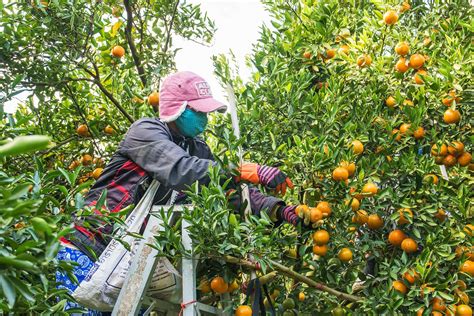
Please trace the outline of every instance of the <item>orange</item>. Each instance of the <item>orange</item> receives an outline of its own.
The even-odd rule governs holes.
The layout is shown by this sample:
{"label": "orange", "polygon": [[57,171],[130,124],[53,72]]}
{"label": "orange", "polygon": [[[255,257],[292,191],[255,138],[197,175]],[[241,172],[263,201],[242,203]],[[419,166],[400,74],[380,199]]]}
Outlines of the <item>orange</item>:
{"label": "orange", "polygon": [[359,200],[355,198],[351,198],[350,200],[346,200],[345,205],[350,206],[353,211],[357,211],[359,209],[360,205],[360,204]]}
{"label": "orange", "polygon": [[417,312],[416,316],[422,316],[424,311],[424,309],[422,306]]}
{"label": "orange", "polygon": [[78,167],[80,163],[80,162],[76,160],[74,161],[69,165],[68,169],[71,170],[72,170]]}
{"label": "orange", "polygon": [[344,181],[348,179],[349,175],[349,174],[348,170],[342,167],[338,167],[333,171],[332,176],[335,181]]}
{"label": "orange", "polygon": [[449,154],[457,156],[463,153],[464,151],[464,144],[461,142],[457,141],[453,141],[451,145],[449,146],[448,147],[448,152]]}
{"label": "orange", "polygon": [[87,126],[88,125],[82,124],[77,127],[76,132],[79,136],[85,137],[89,135],[89,130]]}
{"label": "orange", "polygon": [[399,12],[403,13],[404,12],[408,11],[411,7],[411,5],[407,2],[403,2],[400,7],[399,10]]}
{"label": "orange", "polygon": [[330,213],[332,212],[331,207],[329,203],[325,201],[320,201],[316,207],[323,213],[323,217],[326,217],[332,214]]}
{"label": "orange", "polygon": [[457,162],[457,160],[455,156],[449,154],[443,158],[443,163],[446,167],[450,167],[454,166]]}
{"label": "orange", "polygon": [[314,245],[313,248],[313,254],[315,254],[319,256],[325,256],[327,252],[328,248],[326,244],[322,245]]}
{"label": "orange", "polygon": [[459,280],[456,282],[456,286],[457,285],[459,290],[463,291],[467,289],[467,286],[465,282],[461,280]]}
{"label": "orange", "polygon": [[358,155],[363,153],[364,149],[364,147],[362,143],[358,140],[353,140],[351,144],[354,154]]}
{"label": "orange", "polygon": [[153,106],[158,106],[159,104],[159,93],[155,91],[148,96],[148,103]]}
{"label": "orange", "polygon": [[394,97],[393,96],[389,96],[385,101],[385,104],[390,108],[394,108],[396,104],[396,101]]}
{"label": "orange", "polygon": [[446,306],[444,300],[440,298],[436,297],[432,300],[432,309],[435,311],[441,311],[441,312],[446,310]]}
{"label": "orange", "polygon": [[109,125],[107,125],[104,129],[104,133],[108,135],[112,135],[116,133],[115,132],[114,128]]}
{"label": "orange", "polygon": [[411,126],[411,124],[406,123],[402,123],[404,124],[401,124],[399,130],[401,134],[406,134],[409,130]]}
{"label": "orange", "polygon": [[431,39],[429,37],[425,37],[423,41],[423,46],[427,46],[431,43]]}
{"label": "orange", "polygon": [[456,305],[456,310],[455,315],[458,316],[472,316],[473,313],[472,308],[467,305],[462,304],[457,306]]}
{"label": "orange", "polygon": [[419,275],[416,271],[412,270],[408,271],[406,271],[403,275],[403,277],[408,283],[413,284],[419,279]]}
{"label": "orange", "polygon": [[302,302],[305,300],[305,294],[304,292],[300,292],[298,295],[298,299],[301,303]]}
{"label": "orange", "polygon": [[240,287],[237,281],[238,280],[233,280],[235,281],[231,282],[228,288],[228,292],[231,293],[239,289]]}
{"label": "orange", "polygon": [[365,184],[362,189],[362,193],[369,196],[374,196],[378,191],[378,186],[371,182],[369,182]]}
{"label": "orange", "polygon": [[428,75],[427,71],[423,70],[418,70],[415,74],[413,78],[416,84],[420,84],[418,85],[424,84],[424,77],[428,76]]}
{"label": "orange", "polygon": [[125,49],[121,46],[119,45],[117,45],[113,47],[111,51],[112,56],[119,58],[123,57],[125,53]]}
{"label": "orange", "polygon": [[357,64],[359,67],[363,67],[370,66],[372,62],[372,59],[370,55],[368,55],[364,54],[364,55],[359,56],[357,60]]}
{"label": "orange", "polygon": [[310,219],[311,223],[315,223],[323,219],[323,213],[317,208],[310,208]]}
{"label": "orange", "polygon": [[303,53],[303,57],[307,59],[310,59],[312,57],[312,53],[308,51],[306,51]]}
{"label": "orange", "polygon": [[349,177],[352,177],[354,175],[356,168],[356,167],[355,163],[352,162],[350,163],[346,161],[342,161],[340,164],[340,166],[344,168],[348,171],[349,175]]}
{"label": "orange", "polygon": [[336,54],[336,50],[332,48],[328,49],[326,51],[326,56],[329,60],[330,59],[334,58]]}
{"label": "orange", "polygon": [[296,206],[295,212],[299,217],[303,217],[303,215],[300,215],[301,213],[304,214],[305,212],[309,212],[310,210],[308,206],[303,204]]}
{"label": "orange", "polygon": [[92,177],[97,180],[99,178],[103,171],[103,168],[96,168],[92,173]]}
{"label": "orange", "polygon": [[86,165],[90,165],[92,163],[93,159],[91,155],[87,154],[86,154],[82,156],[81,163],[86,166]]}
{"label": "orange", "polygon": [[397,12],[393,10],[389,10],[383,15],[383,19],[386,25],[391,25],[395,24],[398,20],[398,16]]}
{"label": "orange", "polygon": [[395,52],[400,55],[404,56],[408,54],[409,50],[409,45],[405,42],[401,42],[397,44],[395,48]]}
{"label": "orange", "polygon": [[404,216],[410,217],[413,221],[413,212],[408,208],[403,208],[398,211],[400,216],[399,217],[398,224],[401,225],[405,224],[409,224],[411,222]]}
{"label": "orange", "polygon": [[339,52],[347,55],[347,53],[348,55],[350,51],[350,47],[347,45],[341,45],[340,49],[339,47]]}
{"label": "orange", "polygon": [[409,66],[405,58],[400,58],[397,62],[395,66],[396,71],[400,73],[404,73],[409,70]]}
{"label": "orange", "polygon": [[228,290],[229,285],[228,285],[222,277],[216,277],[212,279],[211,284],[211,288],[215,293],[220,294],[226,293]]}
{"label": "orange", "polygon": [[402,281],[397,280],[392,282],[392,286],[394,290],[404,295],[408,292],[408,288],[406,286]]}
{"label": "orange", "polygon": [[465,304],[469,304],[470,300],[469,296],[464,292],[462,291],[457,291],[457,293],[456,293],[459,298],[459,301]]}
{"label": "orange", "polygon": [[414,131],[413,135],[415,139],[422,139],[425,135],[425,131],[423,127],[419,127]]}
{"label": "orange", "polygon": [[313,240],[315,244],[320,246],[328,243],[330,237],[329,233],[325,230],[319,230],[313,233]]}
{"label": "orange", "polygon": [[410,60],[409,64],[411,68],[417,69],[421,68],[424,64],[425,60],[425,58],[423,55],[419,54],[414,54],[410,57]]}
{"label": "orange", "polygon": [[352,260],[353,256],[352,251],[348,248],[343,248],[339,251],[338,256],[338,257],[341,261],[345,262],[349,262],[348,261]]}
{"label": "orange", "polygon": [[383,227],[384,223],[383,219],[377,214],[372,214],[368,217],[368,221],[367,224],[369,228],[374,230],[379,229],[382,227]]}
{"label": "orange", "polygon": [[436,144],[434,144],[431,149],[431,155],[436,156],[443,156],[447,155],[448,151],[447,145],[443,144],[438,148],[438,145]]}
{"label": "orange", "polygon": [[353,219],[354,222],[360,225],[363,225],[367,223],[369,219],[368,213],[364,210],[358,210],[354,216]]}
{"label": "orange", "polygon": [[464,152],[458,157],[457,162],[458,162],[460,166],[464,167],[469,165],[472,159],[472,155],[469,153],[468,152]]}
{"label": "orange", "polygon": [[443,116],[443,119],[445,123],[450,124],[454,124],[460,121],[461,118],[460,113],[458,110],[449,109],[447,110],[446,110]]}
{"label": "orange", "polygon": [[389,233],[388,238],[389,243],[393,245],[398,247],[400,246],[402,242],[406,237],[405,233],[403,231],[396,229],[398,230],[394,230]]}
{"label": "orange", "polygon": [[400,141],[402,139],[402,135],[398,129],[393,129],[391,132],[392,137],[394,135],[396,135],[394,139],[396,141]]}
{"label": "orange", "polygon": [[470,224],[468,224],[464,227],[463,231],[470,236],[473,236],[474,232],[474,225]]}
{"label": "orange", "polygon": [[438,220],[438,221],[443,222],[446,218],[447,216],[444,210],[440,209],[439,209],[437,213],[435,214],[435,218],[439,219]]}
{"label": "orange", "polygon": [[414,106],[414,105],[413,101],[409,100],[410,99],[406,99],[403,101],[403,105],[406,106]]}
{"label": "orange", "polygon": [[202,293],[207,293],[211,292],[211,289],[210,284],[207,279],[203,280],[202,280],[199,285],[198,288]]}
{"label": "orange", "polygon": [[407,253],[413,253],[417,251],[418,246],[415,240],[414,240],[410,238],[407,238],[402,241],[401,246],[402,250],[406,252]]}
{"label": "orange", "polygon": [[442,102],[445,106],[449,106],[447,107],[451,106],[454,100],[452,98],[448,97],[442,99]]}
{"label": "orange", "polygon": [[252,310],[250,306],[244,305],[242,305],[238,307],[235,313],[235,316],[252,316]]}

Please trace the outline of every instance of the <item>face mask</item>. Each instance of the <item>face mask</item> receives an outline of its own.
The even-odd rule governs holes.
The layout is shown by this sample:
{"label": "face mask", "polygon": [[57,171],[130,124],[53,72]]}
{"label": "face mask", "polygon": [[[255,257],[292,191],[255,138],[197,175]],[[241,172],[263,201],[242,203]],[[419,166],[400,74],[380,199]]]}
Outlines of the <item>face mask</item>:
{"label": "face mask", "polygon": [[182,135],[188,137],[193,138],[202,133],[205,129],[208,121],[207,114],[200,112],[196,112],[188,108],[175,120],[177,126],[179,130]]}

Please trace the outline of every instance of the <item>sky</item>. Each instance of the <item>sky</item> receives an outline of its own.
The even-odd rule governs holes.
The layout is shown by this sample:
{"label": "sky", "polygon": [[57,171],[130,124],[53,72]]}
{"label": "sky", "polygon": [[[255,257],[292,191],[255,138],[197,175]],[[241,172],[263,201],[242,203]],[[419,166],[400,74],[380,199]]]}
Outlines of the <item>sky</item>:
{"label": "sky", "polygon": [[186,41],[181,38],[174,39],[174,46],[183,48],[177,53],[176,60],[177,68],[181,71],[187,70],[192,71],[200,75],[210,83],[214,98],[226,102],[226,96],[213,73],[212,56],[223,53],[228,54],[230,50],[234,53],[240,70],[239,75],[244,79],[250,76],[250,69],[246,68],[245,63],[245,56],[251,53],[253,44],[258,40],[261,26],[264,23],[269,25],[270,17],[259,0],[189,0],[189,3],[200,4],[203,11],[207,12],[208,16],[214,21],[217,29],[211,47],[206,47],[190,41]]}

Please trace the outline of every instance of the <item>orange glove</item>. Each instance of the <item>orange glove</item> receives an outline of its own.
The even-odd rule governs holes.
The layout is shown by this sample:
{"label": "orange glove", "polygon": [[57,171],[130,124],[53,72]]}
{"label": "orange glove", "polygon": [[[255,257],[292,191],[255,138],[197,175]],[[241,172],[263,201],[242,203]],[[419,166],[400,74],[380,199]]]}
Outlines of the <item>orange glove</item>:
{"label": "orange glove", "polygon": [[293,188],[294,186],[291,180],[281,171],[278,168],[259,165],[254,163],[243,163],[239,169],[240,175],[240,179],[250,182],[254,184],[262,184],[268,188],[276,191],[276,193],[280,193],[283,195],[286,193],[287,187]]}

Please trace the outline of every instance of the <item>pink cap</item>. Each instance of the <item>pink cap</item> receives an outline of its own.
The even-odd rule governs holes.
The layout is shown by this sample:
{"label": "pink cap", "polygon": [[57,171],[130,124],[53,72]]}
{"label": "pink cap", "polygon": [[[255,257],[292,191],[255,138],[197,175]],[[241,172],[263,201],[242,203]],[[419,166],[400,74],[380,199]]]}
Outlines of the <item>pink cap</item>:
{"label": "pink cap", "polygon": [[189,71],[183,71],[168,76],[162,83],[160,90],[159,117],[163,122],[170,122],[175,120],[183,113],[187,106],[196,111],[207,113],[215,111],[225,111],[227,106],[213,98],[209,84],[201,77]]}

